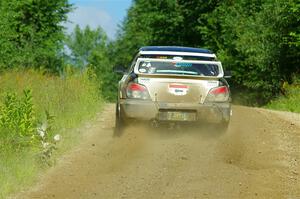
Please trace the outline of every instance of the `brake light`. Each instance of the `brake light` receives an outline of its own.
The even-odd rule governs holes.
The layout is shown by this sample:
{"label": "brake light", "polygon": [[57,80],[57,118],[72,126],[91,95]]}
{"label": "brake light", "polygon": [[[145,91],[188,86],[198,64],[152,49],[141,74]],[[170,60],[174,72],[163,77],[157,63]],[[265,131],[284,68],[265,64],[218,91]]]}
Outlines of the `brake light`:
{"label": "brake light", "polygon": [[213,88],[209,91],[209,92],[207,96],[206,101],[211,102],[223,102],[228,101],[229,97],[229,91],[228,87],[224,86],[219,87]]}
{"label": "brake light", "polygon": [[128,98],[141,99],[150,99],[150,98],[147,88],[143,85],[136,83],[129,83],[127,87],[127,96]]}

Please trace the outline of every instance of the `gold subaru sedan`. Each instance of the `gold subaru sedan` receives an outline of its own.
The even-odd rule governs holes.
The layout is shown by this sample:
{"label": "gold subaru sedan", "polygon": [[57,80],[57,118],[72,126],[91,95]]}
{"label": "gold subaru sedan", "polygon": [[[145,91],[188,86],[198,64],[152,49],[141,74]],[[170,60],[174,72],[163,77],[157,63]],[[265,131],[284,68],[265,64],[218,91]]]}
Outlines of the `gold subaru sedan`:
{"label": "gold subaru sedan", "polygon": [[229,86],[225,78],[230,78],[230,71],[224,73],[221,62],[217,60],[216,55],[209,50],[205,49],[173,46],[148,46],[140,49],[129,68],[125,70],[124,67],[116,67],[115,71],[124,74],[119,83],[118,94],[118,99],[116,105],[116,116],[115,135],[120,135],[128,123],[135,121],[145,121],[155,127],[165,124],[180,124],[185,123],[214,124],[224,131],[226,131],[231,115],[231,100]]}

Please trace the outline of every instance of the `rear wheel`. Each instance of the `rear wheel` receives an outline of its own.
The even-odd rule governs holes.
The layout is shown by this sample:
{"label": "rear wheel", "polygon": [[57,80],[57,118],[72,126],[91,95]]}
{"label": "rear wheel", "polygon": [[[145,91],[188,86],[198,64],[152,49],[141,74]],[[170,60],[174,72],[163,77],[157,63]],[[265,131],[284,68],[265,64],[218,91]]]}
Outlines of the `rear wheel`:
{"label": "rear wheel", "polygon": [[125,121],[124,114],[123,114],[119,103],[117,103],[116,106],[116,114],[115,123],[114,136],[117,137],[121,136],[125,128]]}

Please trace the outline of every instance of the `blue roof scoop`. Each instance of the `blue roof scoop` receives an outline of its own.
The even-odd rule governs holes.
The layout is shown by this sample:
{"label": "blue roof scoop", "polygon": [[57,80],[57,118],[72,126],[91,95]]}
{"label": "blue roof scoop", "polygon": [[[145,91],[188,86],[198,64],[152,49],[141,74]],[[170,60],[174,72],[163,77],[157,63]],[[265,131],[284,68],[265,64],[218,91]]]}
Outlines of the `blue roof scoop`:
{"label": "blue roof scoop", "polygon": [[183,52],[200,53],[204,53],[213,54],[213,52],[207,49],[197,48],[188,47],[172,46],[147,46],[140,48],[140,51],[164,51],[179,52]]}

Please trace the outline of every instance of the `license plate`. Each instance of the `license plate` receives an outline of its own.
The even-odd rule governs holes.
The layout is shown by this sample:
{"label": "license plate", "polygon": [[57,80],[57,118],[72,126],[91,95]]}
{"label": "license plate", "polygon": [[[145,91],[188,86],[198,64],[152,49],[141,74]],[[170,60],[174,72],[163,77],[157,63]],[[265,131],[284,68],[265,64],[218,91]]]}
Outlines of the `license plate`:
{"label": "license plate", "polygon": [[195,121],[196,119],[196,113],[194,112],[187,112],[173,111],[169,111],[167,112],[161,112],[160,115],[160,120],[177,121]]}

